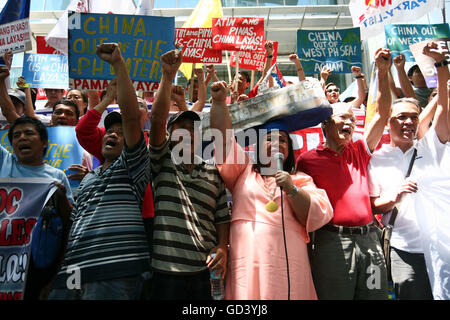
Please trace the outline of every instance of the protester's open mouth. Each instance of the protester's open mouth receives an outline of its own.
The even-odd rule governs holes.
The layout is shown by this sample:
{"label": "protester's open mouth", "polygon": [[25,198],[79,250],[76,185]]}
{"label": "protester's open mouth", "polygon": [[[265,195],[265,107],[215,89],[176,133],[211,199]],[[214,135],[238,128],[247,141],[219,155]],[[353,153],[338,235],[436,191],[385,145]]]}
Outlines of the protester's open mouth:
{"label": "protester's open mouth", "polygon": [[106,140],[105,146],[108,147],[115,148],[113,147],[117,146],[117,142],[112,140],[108,140],[107,142]]}
{"label": "protester's open mouth", "polygon": [[415,135],[415,131],[413,129],[409,128],[404,128],[406,129],[402,129],[402,134],[406,136],[413,136]]}
{"label": "protester's open mouth", "polygon": [[31,150],[31,147],[28,145],[21,145],[23,146],[19,146],[18,149],[22,152]]}
{"label": "protester's open mouth", "polygon": [[340,130],[340,133],[343,134],[351,135],[352,134],[352,130],[349,128],[344,128]]}

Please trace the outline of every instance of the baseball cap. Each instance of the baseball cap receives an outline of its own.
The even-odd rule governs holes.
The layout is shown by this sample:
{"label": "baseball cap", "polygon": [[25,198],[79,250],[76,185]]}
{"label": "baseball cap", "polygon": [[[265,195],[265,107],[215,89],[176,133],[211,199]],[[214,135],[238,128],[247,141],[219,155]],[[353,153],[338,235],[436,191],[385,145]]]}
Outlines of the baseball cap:
{"label": "baseball cap", "polygon": [[25,93],[20,90],[16,89],[8,89],[8,95],[16,98],[20,101],[25,105],[26,103],[26,97]]}
{"label": "baseball cap", "polygon": [[175,114],[170,117],[167,123],[167,130],[170,131],[170,129],[175,122],[181,119],[188,118],[192,119],[194,121],[199,121],[201,120],[199,115],[196,112],[188,110],[189,111],[182,111]]}
{"label": "baseball cap", "polygon": [[122,120],[122,117],[120,113],[116,111],[111,111],[113,112],[108,113],[104,120],[104,126],[107,131],[114,123],[120,122],[121,124]]}

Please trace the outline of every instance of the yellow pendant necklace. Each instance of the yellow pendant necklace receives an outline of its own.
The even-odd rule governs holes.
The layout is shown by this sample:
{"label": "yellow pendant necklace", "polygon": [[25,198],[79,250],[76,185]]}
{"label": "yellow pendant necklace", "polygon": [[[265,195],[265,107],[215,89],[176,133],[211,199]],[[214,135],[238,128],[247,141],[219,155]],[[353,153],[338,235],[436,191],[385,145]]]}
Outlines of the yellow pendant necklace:
{"label": "yellow pendant necklace", "polygon": [[277,189],[276,185],[275,187],[273,191],[274,192],[270,192],[270,189],[268,184],[267,179],[264,175],[263,178],[266,187],[269,192],[269,195],[270,201],[266,203],[265,207],[267,211],[272,213],[273,212],[277,211],[278,207],[278,204],[274,201],[273,200]]}

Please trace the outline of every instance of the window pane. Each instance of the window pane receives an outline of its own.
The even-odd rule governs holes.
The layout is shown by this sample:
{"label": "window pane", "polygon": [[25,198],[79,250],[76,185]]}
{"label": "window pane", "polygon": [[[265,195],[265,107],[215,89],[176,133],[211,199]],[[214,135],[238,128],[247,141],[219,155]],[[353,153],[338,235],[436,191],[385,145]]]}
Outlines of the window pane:
{"label": "window pane", "polygon": [[64,10],[66,9],[69,4],[70,0],[45,0],[45,11]]}

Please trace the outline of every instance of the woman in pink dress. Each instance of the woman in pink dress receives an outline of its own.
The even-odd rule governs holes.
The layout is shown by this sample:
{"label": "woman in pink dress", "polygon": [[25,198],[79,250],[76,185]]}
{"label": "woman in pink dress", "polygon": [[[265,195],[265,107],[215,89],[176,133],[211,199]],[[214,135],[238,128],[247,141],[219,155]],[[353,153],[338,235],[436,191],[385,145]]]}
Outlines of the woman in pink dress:
{"label": "woman in pink dress", "polygon": [[[226,299],[247,300],[274,299],[317,299],[310,268],[307,249],[307,244],[310,240],[308,234],[326,224],[333,217],[332,208],[325,191],[316,187],[311,177],[301,172],[295,172],[295,163],[293,155],[292,142],[287,132],[280,130],[274,130],[263,138],[257,149],[265,150],[269,160],[277,151],[284,155],[283,171],[270,170],[269,167],[277,168],[272,159],[265,167],[258,161],[254,164],[237,143],[231,130],[231,120],[225,100],[227,93],[225,82],[216,82],[210,87],[213,100],[210,113],[211,127],[219,130],[224,138],[222,146],[217,138],[215,148],[217,166],[226,186],[232,194],[233,201],[228,266],[226,277]],[[287,250],[290,286],[288,286],[287,264],[285,250]],[[281,191],[283,195],[283,215],[281,208]],[[286,242],[286,248],[283,233],[283,216]]]}

